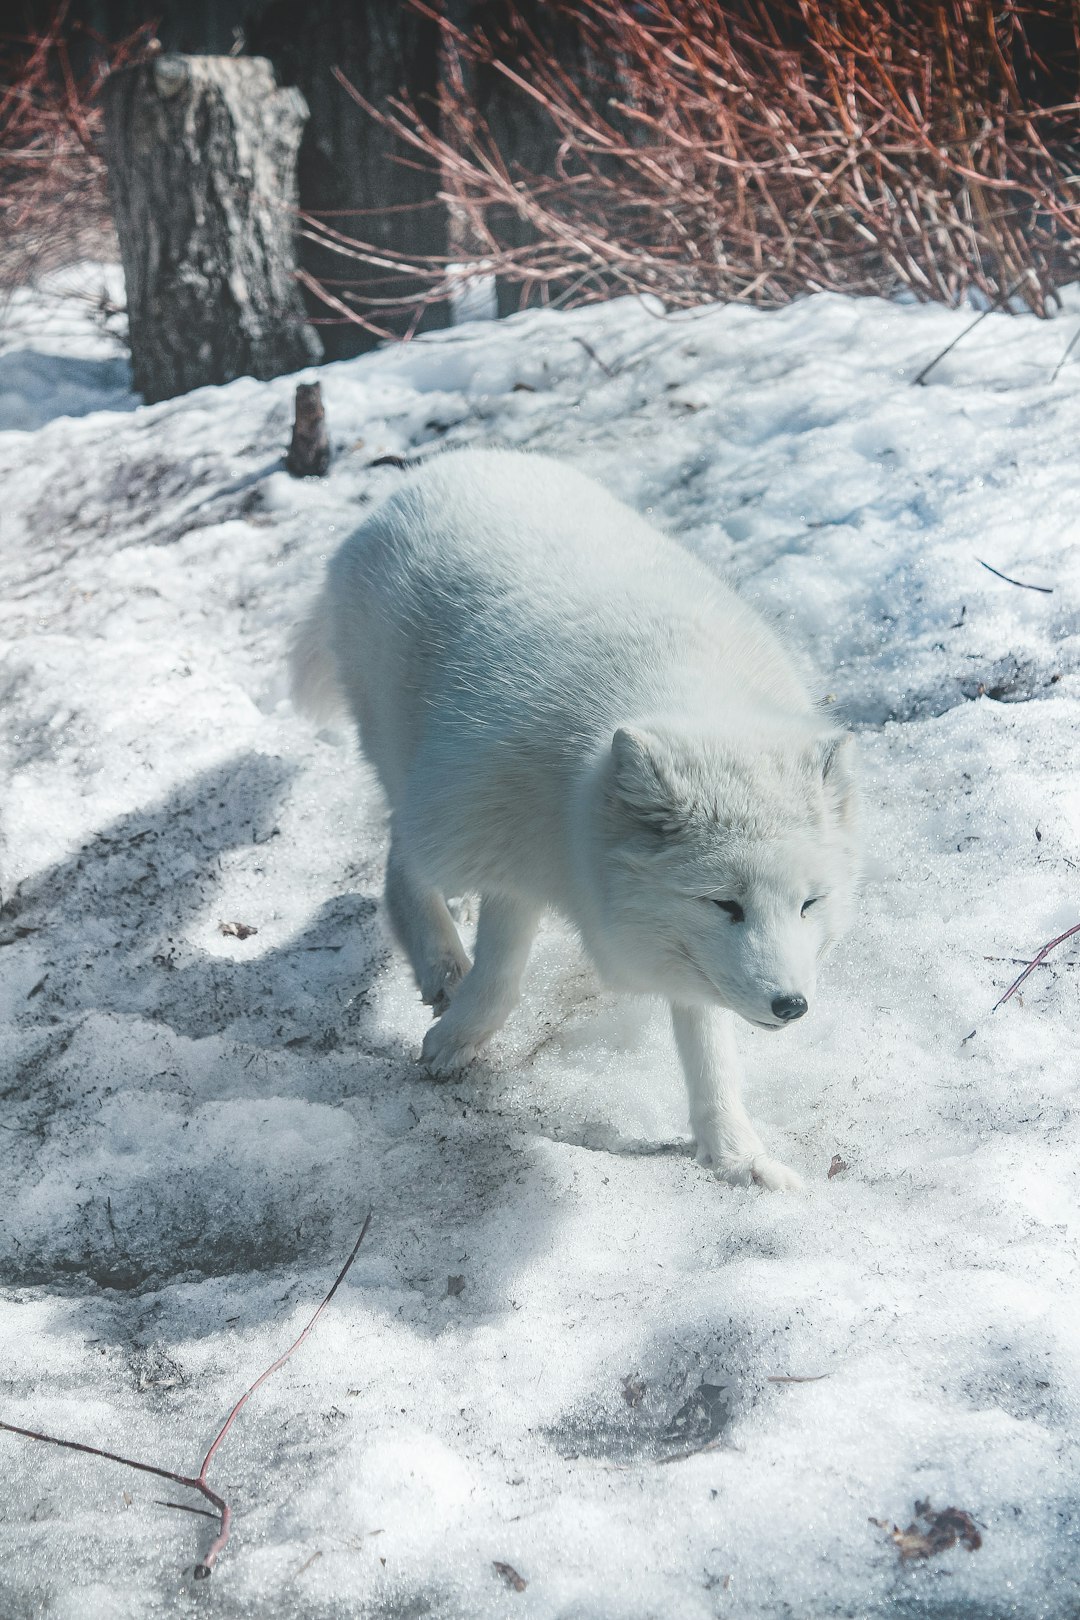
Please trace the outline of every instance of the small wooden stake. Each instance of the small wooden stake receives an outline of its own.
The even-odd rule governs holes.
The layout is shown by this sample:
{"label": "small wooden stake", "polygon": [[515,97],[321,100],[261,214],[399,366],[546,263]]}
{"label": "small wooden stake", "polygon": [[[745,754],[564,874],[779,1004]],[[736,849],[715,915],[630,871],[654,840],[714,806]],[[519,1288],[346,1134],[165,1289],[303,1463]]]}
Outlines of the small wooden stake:
{"label": "small wooden stake", "polygon": [[331,453],[322,399],[320,382],[298,384],[296,389],[294,421],[291,440],[286,459],[286,469],[294,477],[323,476],[329,467]]}

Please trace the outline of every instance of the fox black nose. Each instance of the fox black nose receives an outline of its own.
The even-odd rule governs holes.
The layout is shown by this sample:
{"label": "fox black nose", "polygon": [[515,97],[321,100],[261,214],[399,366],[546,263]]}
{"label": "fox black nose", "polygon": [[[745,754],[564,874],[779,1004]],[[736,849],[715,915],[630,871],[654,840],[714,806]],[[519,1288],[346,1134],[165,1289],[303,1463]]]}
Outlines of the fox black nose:
{"label": "fox black nose", "polygon": [[795,1020],[803,1016],[808,1011],[808,1003],[803,996],[796,994],[789,995],[779,995],[773,998],[771,1005],[772,1012],[778,1018],[786,1022]]}

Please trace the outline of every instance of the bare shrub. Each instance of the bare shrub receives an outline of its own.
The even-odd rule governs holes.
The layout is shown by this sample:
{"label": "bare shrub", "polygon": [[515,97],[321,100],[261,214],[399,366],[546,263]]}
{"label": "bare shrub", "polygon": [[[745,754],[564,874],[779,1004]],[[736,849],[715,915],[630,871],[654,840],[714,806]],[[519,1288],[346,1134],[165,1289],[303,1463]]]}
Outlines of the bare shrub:
{"label": "bare shrub", "polygon": [[[108,72],[137,58],[149,47],[153,29],[144,26],[119,43],[109,45],[88,30],[69,30],[67,0],[56,6],[47,29],[33,35],[0,37],[0,309],[13,290],[45,272],[84,257],[115,257],[101,138],[100,91]],[[81,60],[78,71],[73,63],[73,53]]]}
{"label": "bare shrub", "polygon": [[[521,301],[580,303],[622,292],[658,294],[669,307],[736,300],[774,307],[810,290],[890,294],[905,289],[919,299],[956,304],[973,291],[994,305],[1022,304],[1044,316],[1059,286],[1080,274],[1080,129],[1077,118],[1080,46],[1075,9],[1019,0],[994,5],[955,0],[554,0],[581,31],[587,72],[571,77],[510,1],[499,33],[463,32],[425,0],[411,2],[440,20],[444,65],[437,116],[403,97],[373,108],[341,78],[366,113],[442,174],[443,200],[483,269],[519,286]],[[308,217],[305,231],[355,264],[354,278],[316,289],[338,313],[380,330],[449,294],[448,266],[458,255],[412,261]],[[497,75],[522,104],[540,110],[559,137],[552,172],[532,172],[508,161],[479,110],[472,86],[479,71]],[[410,297],[381,297],[381,286],[406,270],[422,284]]]}

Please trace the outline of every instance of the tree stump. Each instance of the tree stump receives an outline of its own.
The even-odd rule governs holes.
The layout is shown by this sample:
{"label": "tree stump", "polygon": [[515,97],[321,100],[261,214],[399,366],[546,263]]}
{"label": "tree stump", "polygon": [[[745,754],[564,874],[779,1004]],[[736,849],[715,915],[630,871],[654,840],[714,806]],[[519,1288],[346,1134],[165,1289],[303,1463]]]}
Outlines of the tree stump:
{"label": "tree stump", "polygon": [[290,372],[321,358],[322,346],[307,320],[295,277],[296,156],[308,110],[299,90],[277,88],[271,63],[261,58],[163,55],[113,75],[105,89],[105,131],[110,190],[126,283],[134,384],[149,403],[248,374],[263,379]]}
{"label": "tree stump", "polygon": [[286,469],[294,477],[323,476],[328,469],[331,457],[331,449],[325,417],[320,383],[300,383],[296,387],[293,431],[286,459]]}

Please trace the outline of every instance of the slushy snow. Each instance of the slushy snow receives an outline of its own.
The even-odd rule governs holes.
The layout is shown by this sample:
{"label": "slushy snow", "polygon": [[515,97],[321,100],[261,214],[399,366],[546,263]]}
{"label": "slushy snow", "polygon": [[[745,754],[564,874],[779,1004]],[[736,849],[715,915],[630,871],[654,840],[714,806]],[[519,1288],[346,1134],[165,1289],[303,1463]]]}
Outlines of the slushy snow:
{"label": "slushy snow", "polygon": [[[357,1263],[308,1342],[246,1405],[210,1473],[237,1512],[231,1543],[210,1583],[191,1584],[213,1525],[156,1504],[185,1494],[148,1476],[0,1433],[0,1616],[140,1620],[204,1609],[215,1616],[609,1620],[902,1615],[1060,1620],[1080,1604],[1080,1302],[1078,1273],[1080,950],[1064,945],[993,1015],[993,1002],[1043,943],[1080,919],[1080,364],[1050,376],[1077,323],[991,315],[916,387],[918,370],[971,320],[969,312],[818,295],[771,314],[730,306],[668,319],[638,301],[463,327],[319,371],[336,455],[327,479],[296,483],[282,471],[295,379],[244,380],[144,409],[82,299],[21,299],[0,353],[0,736],[5,781],[0,880],[0,1419],[192,1472],[235,1399],[301,1330],[374,1210]],[[534,447],[580,465],[735,580],[813,656],[821,694],[859,731],[868,867],[857,925],[828,965],[813,1016],[777,1040],[742,1028],[750,1104],[772,1150],[810,1180],[806,1199],[729,1189],[689,1159],[684,1092],[663,1008],[602,994],[564,929],[544,930],[516,1014],[480,1069],[438,1085],[415,1062],[427,1016],[382,920],[385,810],[348,734],[310,730],[286,699],[284,649],[332,551],[415,457],[463,443]],[[970,1512],[983,1542],[903,1565],[888,1533],[924,1501]]]}

